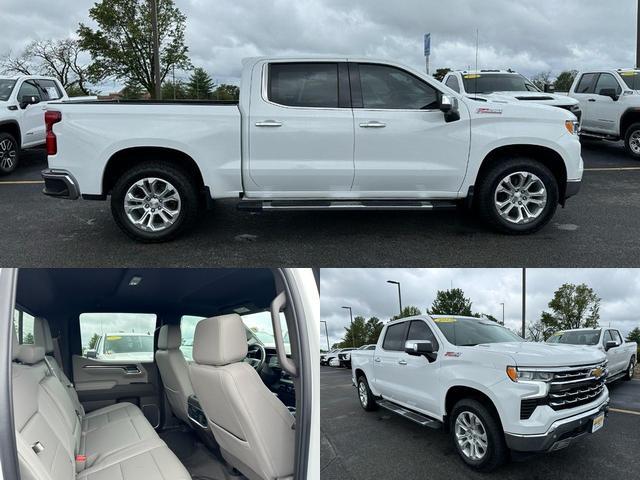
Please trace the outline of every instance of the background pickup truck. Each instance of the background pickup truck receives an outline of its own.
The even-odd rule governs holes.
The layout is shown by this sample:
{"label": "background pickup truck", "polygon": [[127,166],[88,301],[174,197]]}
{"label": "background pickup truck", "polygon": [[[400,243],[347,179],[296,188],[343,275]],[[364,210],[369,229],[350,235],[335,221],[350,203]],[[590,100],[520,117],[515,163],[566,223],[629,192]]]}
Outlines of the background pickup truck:
{"label": "background pickup truck", "polygon": [[[16,77],[0,77],[0,175],[5,175],[14,171],[18,165],[21,148],[27,148],[45,145],[45,134],[44,111],[47,104],[53,101],[66,101],[70,100],[62,84],[55,78],[39,76],[18,76]],[[73,100],[85,100],[96,97],[77,97]]]}
{"label": "background pickup truck", "polygon": [[609,382],[622,378],[626,380],[632,380],[634,373],[634,369],[637,362],[637,346],[636,342],[625,342],[620,332],[616,329],[594,328],[596,329],[577,329],[561,331],[551,336],[546,343],[555,344],[563,344],[584,345],[605,352],[607,357],[609,373],[607,380]]}
{"label": "background pickup truck", "polygon": [[582,112],[581,135],[590,138],[615,141],[623,140],[628,154],[640,160],[640,70],[594,70],[578,73],[568,95],[580,101]]}
{"label": "background pickup truck", "polygon": [[473,205],[487,223],[505,233],[522,234],[537,231],[550,221],[558,205],[579,191],[583,170],[575,116],[563,110],[520,103],[501,104],[475,101],[457,94],[433,78],[393,62],[349,59],[281,59],[255,58],[244,61],[239,104],[123,102],[115,103],[88,102],[51,104],[46,113],[49,166],[43,173],[46,195],[68,198],[105,199],[110,194],[112,211],[117,224],[135,240],[154,242],[171,239],[199,218],[198,210],[216,199],[240,199],[239,208],[254,210],[372,209],[377,210],[454,208],[460,204]]}
{"label": "background pickup truck", "polygon": [[509,450],[516,452],[542,452],[562,449],[581,436],[595,432],[603,426],[610,396],[604,382],[607,375],[606,358],[603,352],[585,347],[525,342],[509,330],[490,320],[464,317],[420,316],[392,322],[385,325],[374,351],[352,351],[351,356],[353,380],[362,408],[372,410],[380,406],[426,427],[443,428],[450,431],[455,448],[464,462],[476,470],[491,471],[507,459]]}

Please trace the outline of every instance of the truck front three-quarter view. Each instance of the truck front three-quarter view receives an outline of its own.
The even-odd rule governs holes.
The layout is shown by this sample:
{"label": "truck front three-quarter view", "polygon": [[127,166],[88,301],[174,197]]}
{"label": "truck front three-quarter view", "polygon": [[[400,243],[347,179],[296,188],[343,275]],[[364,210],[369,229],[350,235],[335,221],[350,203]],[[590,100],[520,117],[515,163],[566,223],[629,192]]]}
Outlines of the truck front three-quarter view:
{"label": "truck front three-quarter view", "polygon": [[609,395],[605,382],[608,373],[606,356],[603,352],[581,346],[529,343],[491,320],[456,316],[418,316],[388,323],[384,328],[374,351],[351,351],[352,376],[361,406],[367,411],[382,407],[427,427],[444,429],[450,433],[455,449],[466,464],[476,470],[491,471],[507,460],[511,454],[529,454],[563,449],[579,438],[596,432],[603,427],[608,410]]}
{"label": "truck front three-quarter view", "polygon": [[554,217],[557,207],[579,191],[584,170],[575,115],[562,109],[516,102],[477,101],[461,95],[427,75],[394,62],[344,58],[253,58],[244,61],[239,104],[124,102],[81,102],[50,105],[46,114],[49,168],[44,171],[45,194],[61,198],[103,200],[110,196],[112,213],[117,223],[131,238],[148,243],[174,238],[200,218],[200,211],[221,199],[238,199],[238,207],[247,210],[427,210],[471,207],[490,226],[506,234],[527,234],[540,230]]}

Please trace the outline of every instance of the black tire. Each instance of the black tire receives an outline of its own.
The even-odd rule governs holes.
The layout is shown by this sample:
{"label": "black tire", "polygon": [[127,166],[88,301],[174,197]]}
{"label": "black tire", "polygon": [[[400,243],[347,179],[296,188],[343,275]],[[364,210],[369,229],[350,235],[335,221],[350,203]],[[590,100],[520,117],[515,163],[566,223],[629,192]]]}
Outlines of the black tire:
{"label": "black tire", "polygon": [[[362,408],[367,411],[375,411],[378,407],[375,398],[370,389],[366,377],[362,374],[357,380],[358,397]],[[366,398],[364,401],[361,395],[361,389],[366,394]]]}
{"label": "black tire", "polygon": [[[482,220],[493,228],[503,233],[513,235],[522,235],[535,233],[548,224],[555,214],[559,201],[559,188],[557,179],[547,167],[538,161],[523,157],[505,159],[493,166],[480,178],[476,189],[475,206]],[[519,172],[523,172],[536,175],[544,185],[547,193],[547,203],[538,217],[529,223],[523,224],[512,223],[501,216],[495,204],[496,192],[501,181],[509,175]]]}
{"label": "black tire", "polygon": [[[450,426],[451,438],[455,448],[461,458],[468,466],[477,471],[484,472],[489,472],[494,470],[507,461],[509,452],[504,437],[504,433],[499,420],[491,410],[477,400],[469,399],[462,399],[454,407],[450,419]],[[456,422],[459,416],[465,412],[470,412],[480,419],[487,438],[487,447],[483,457],[478,460],[473,460],[464,454],[456,438]]]}
{"label": "black tire", "polygon": [[632,147],[632,138],[636,133],[636,135],[640,134],[640,123],[635,123],[630,126],[625,133],[624,139],[624,143],[627,153],[635,159],[640,159],[640,150],[636,147],[636,151],[634,151],[634,147]]}
{"label": "black tire", "polygon": [[[173,239],[193,226],[200,210],[197,181],[185,171],[168,162],[158,161],[150,161],[136,165],[124,173],[117,181],[111,193],[111,208],[113,217],[120,228],[132,239],[145,243],[156,243],[165,242]],[[144,178],[157,178],[170,183],[180,195],[181,208],[173,223],[165,229],[155,232],[143,230],[135,226],[125,213],[124,199],[127,192],[135,183]]]}
{"label": "black tire", "polygon": [[20,149],[17,141],[11,134],[3,132],[4,133],[0,133],[0,175],[7,175],[15,171],[19,163]]}
{"label": "black tire", "polygon": [[632,357],[629,364],[627,368],[627,372],[624,378],[625,381],[629,381],[633,379],[634,373],[635,362],[635,358],[633,355]]}

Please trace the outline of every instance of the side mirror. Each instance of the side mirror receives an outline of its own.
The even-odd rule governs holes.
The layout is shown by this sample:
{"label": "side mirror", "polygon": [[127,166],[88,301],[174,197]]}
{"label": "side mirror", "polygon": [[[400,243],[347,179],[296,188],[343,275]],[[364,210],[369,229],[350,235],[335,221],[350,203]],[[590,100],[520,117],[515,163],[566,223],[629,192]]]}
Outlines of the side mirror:
{"label": "side mirror", "polygon": [[40,103],[40,98],[36,96],[32,96],[26,95],[21,98],[20,105],[21,108],[24,109],[29,105],[34,105]]}
{"label": "side mirror", "polygon": [[406,353],[412,356],[424,356],[431,362],[435,361],[436,357],[436,353],[434,350],[433,345],[431,341],[423,340],[408,340],[405,344],[405,353]]}
{"label": "side mirror", "polygon": [[97,358],[97,351],[94,349],[90,349],[85,352],[85,357],[88,358],[94,359]]}
{"label": "side mirror", "polygon": [[613,101],[617,101],[619,98],[619,96],[616,89],[612,88],[604,88],[606,89],[601,89],[598,94],[602,96],[610,97]]}
{"label": "side mirror", "polygon": [[460,119],[460,115],[458,110],[457,99],[445,94],[439,94],[438,102],[439,104],[439,108],[444,114],[445,120],[447,123],[459,120]]}
{"label": "side mirror", "polygon": [[547,93],[555,93],[555,86],[550,84],[545,84],[544,87],[544,92]]}
{"label": "side mirror", "polygon": [[614,341],[609,341],[605,343],[605,351],[607,351],[613,348],[617,347],[617,343]]}

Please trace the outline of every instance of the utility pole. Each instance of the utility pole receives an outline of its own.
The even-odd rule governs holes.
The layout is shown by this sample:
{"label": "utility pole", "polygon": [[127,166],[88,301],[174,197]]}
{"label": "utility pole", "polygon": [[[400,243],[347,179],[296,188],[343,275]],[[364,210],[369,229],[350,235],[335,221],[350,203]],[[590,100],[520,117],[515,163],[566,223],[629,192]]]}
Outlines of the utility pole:
{"label": "utility pole", "polygon": [[149,0],[149,7],[151,11],[152,32],[153,38],[153,68],[154,92],[155,92],[154,96],[157,101],[162,99],[161,83],[160,64],[159,42],[158,19],[158,0]]}
{"label": "utility pole", "polygon": [[400,282],[396,281],[388,280],[387,283],[397,285],[399,302],[400,313],[400,317],[402,317],[403,312],[401,294],[401,289]]}
{"label": "utility pole", "polygon": [[350,313],[351,331],[352,338],[353,348],[355,348],[355,339],[353,329],[353,321],[352,308],[347,306],[343,306],[342,308],[344,309],[348,309]]}
{"label": "utility pole", "polygon": [[522,339],[526,338],[526,331],[525,333],[526,325],[526,268],[523,268],[522,271]]}
{"label": "utility pole", "polygon": [[176,100],[176,89],[175,70],[175,63],[172,67],[172,75],[173,93],[173,100]]}
{"label": "utility pole", "polygon": [[330,350],[330,344],[329,339],[327,326],[327,322],[325,321],[321,321],[321,323],[324,323],[325,329],[326,338],[327,344],[327,352],[331,351]]}

